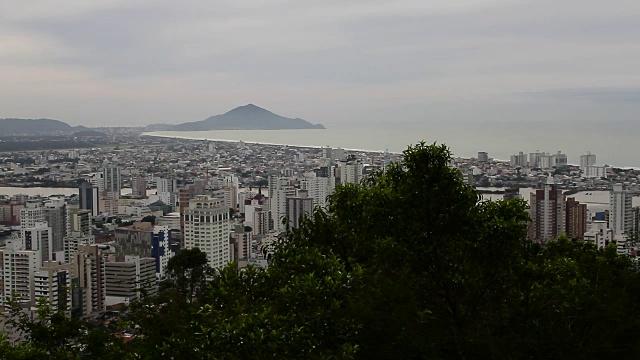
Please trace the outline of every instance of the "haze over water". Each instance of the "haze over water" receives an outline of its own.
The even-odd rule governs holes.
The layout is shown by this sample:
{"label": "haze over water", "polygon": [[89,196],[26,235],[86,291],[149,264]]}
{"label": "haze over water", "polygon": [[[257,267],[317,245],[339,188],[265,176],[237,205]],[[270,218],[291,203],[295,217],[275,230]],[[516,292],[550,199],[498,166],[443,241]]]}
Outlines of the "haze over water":
{"label": "haze over water", "polygon": [[546,121],[524,122],[509,122],[490,121],[486,122],[412,123],[399,122],[382,126],[378,124],[363,124],[359,127],[334,127],[323,130],[230,130],[183,132],[171,131],[148,133],[155,135],[196,139],[222,140],[318,147],[326,146],[379,151],[401,152],[410,144],[414,144],[422,140],[428,143],[444,143],[450,147],[455,156],[468,157],[475,157],[478,151],[487,151],[492,158],[508,160],[511,155],[522,151],[526,153],[538,151],[554,153],[559,150],[568,155],[569,163],[579,164],[579,156],[589,151],[597,155],[597,164],[607,164],[619,167],[640,167],[639,145],[640,129],[636,124],[629,122],[556,122]]}

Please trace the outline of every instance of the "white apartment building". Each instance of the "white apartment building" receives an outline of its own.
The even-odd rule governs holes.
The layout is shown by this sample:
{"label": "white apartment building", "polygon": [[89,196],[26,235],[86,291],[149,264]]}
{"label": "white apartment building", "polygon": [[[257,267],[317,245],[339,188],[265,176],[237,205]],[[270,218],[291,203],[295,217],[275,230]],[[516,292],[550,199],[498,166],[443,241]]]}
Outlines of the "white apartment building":
{"label": "white apartment building", "polygon": [[45,223],[45,215],[44,210],[39,200],[27,200],[24,207],[20,209],[20,223],[22,229],[27,228],[31,228],[35,226],[39,223]]}
{"label": "white apartment building", "polygon": [[71,262],[75,254],[78,250],[78,245],[91,245],[95,243],[95,236],[79,231],[70,231],[64,239],[63,246],[63,262],[67,263]]}
{"label": "white apartment building", "polygon": [[36,250],[24,250],[19,241],[9,243],[6,248],[2,249],[2,271],[3,289],[0,299],[0,307],[6,306],[8,300],[13,299],[22,302],[29,302],[33,299],[34,285],[33,278],[40,266],[41,261],[40,252]]}
{"label": "white apartment building", "polygon": [[363,171],[364,165],[359,161],[351,161],[347,162],[340,162],[338,168],[340,180],[341,184],[354,183],[358,183],[362,180],[363,176]]}
{"label": "white apartment building", "polygon": [[326,207],[327,203],[327,197],[335,192],[335,177],[332,176],[328,177],[319,177],[310,174],[310,175],[305,177],[301,182],[301,189],[308,191],[308,196],[313,199],[313,204],[315,208],[315,206]]}
{"label": "white apartment building", "polygon": [[629,233],[633,226],[632,195],[630,192],[623,189],[622,185],[613,185],[612,189],[610,192],[609,207],[610,205],[609,222],[610,228],[614,230],[614,235],[625,235]]}
{"label": "white apartment building", "polygon": [[608,174],[608,169],[610,169],[606,166],[589,165],[582,168],[581,166],[581,169],[585,169],[583,171],[583,176],[586,178],[607,178]]}
{"label": "white apartment building", "polygon": [[198,248],[203,252],[207,254],[207,258],[211,267],[215,269],[219,269],[225,266],[230,260],[231,256],[229,242],[230,224],[229,209],[222,200],[204,195],[199,195],[194,199],[189,201],[189,205],[184,212],[184,238],[185,248],[189,249]]}

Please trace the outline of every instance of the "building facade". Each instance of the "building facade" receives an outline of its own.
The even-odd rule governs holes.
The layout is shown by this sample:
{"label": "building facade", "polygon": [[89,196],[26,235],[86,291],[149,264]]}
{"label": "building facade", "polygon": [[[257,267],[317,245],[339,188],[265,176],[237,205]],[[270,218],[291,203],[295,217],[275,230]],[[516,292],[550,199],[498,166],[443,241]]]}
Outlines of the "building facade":
{"label": "building facade", "polygon": [[199,195],[194,199],[189,201],[189,207],[185,209],[184,218],[184,238],[185,248],[189,249],[198,248],[203,252],[207,254],[207,258],[211,267],[215,269],[219,269],[225,266],[229,261],[231,256],[229,244],[230,228],[230,215],[229,210],[224,204],[222,200],[204,195]]}

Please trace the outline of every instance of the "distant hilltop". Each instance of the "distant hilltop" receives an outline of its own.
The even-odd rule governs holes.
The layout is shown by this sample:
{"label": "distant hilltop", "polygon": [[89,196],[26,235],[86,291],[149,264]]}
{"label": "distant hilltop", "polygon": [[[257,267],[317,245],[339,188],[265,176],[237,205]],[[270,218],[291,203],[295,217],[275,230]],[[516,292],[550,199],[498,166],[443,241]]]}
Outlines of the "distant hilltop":
{"label": "distant hilltop", "polygon": [[64,133],[70,133],[87,130],[87,127],[81,126],[73,127],[66,123],[58,120],[48,119],[26,119],[7,118],[3,119],[0,119],[0,136],[4,135],[27,134],[41,134]]}
{"label": "distant hilltop", "polygon": [[147,127],[148,130],[200,131],[217,130],[272,130],[295,129],[324,129],[324,126],[320,124],[314,124],[299,118],[289,118],[278,115],[265,109],[252,104],[238,107],[224,114],[212,116],[202,121],[189,122],[171,126],[160,124]]}

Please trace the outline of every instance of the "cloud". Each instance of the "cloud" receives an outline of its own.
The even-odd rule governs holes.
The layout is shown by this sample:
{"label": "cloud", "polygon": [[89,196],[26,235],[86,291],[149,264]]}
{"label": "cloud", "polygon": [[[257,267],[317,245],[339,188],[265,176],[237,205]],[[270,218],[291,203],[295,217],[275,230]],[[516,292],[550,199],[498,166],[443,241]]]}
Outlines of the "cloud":
{"label": "cloud", "polygon": [[586,98],[605,105],[597,112],[612,111],[623,117],[639,110],[629,103],[618,110],[603,103],[619,99],[637,99],[630,93],[570,94],[567,89],[632,89],[640,79],[637,63],[640,59],[640,2],[622,0],[613,5],[596,0],[572,1],[469,0],[441,1],[414,0],[296,1],[281,0],[217,2],[186,1],[114,0],[97,2],[72,0],[11,2],[0,0],[3,10],[0,14],[0,110],[0,116],[53,117],[92,124],[125,124],[170,121],[195,120],[253,101],[288,114],[326,123],[360,123],[373,120],[384,122],[391,115],[411,122],[433,111],[457,120],[498,116],[508,119],[520,117],[523,109],[535,108],[541,102],[547,104],[550,97],[567,99],[574,112],[558,108],[546,116],[563,120],[570,113],[586,111],[578,101]]}

